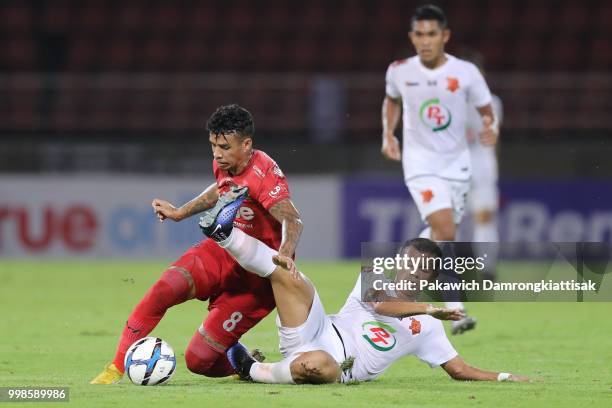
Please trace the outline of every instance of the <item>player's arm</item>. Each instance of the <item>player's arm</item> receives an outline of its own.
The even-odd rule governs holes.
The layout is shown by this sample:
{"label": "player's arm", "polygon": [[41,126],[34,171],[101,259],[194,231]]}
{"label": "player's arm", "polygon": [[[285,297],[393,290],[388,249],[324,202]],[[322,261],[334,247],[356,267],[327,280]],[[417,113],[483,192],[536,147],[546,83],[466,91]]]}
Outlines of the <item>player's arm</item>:
{"label": "player's arm", "polygon": [[270,214],[282,225],[282,240],[278,251],[279,255],[291,258],[294,254],[303,229],[303,225],[298,211],[292,202],[288,197],[271,206],[269,210]]}
{"label": "player's arm", "polygon": [[381,152],[386,158],[397,161],[401,160],[401,153],[398,139],[397,138],[394,133],[401,117],[402,109],[401,99],[386,95],[383,101],[381,114],[383,131]]}
{"label": "player's arm", "polygon": [[468,365],[461,357],[457,356],[447,362],[442,364],[441,366],[452,379],[463,381],[504,381],[525,382],[529,382],[529,378],[506,373],[492,372],[481,369]]}
{"label": "player's arm", "polygon": [[402,301],[386,301],[382,302],[373,302],[372,305],[376,313],[382,315],[390,317],[401,318],[418,315],[426,314],[440,320],[459,320],[464,317],[464,313],[458,309],[439,308],[430,304],[416,302]]}
{"label": "player's arm", "polygon": [[152,205],[155,213],[162,223],[166,219],[170,219],[174,221],[179,221],[206,210],[214,206],[219,197],[219,192],[216,183],[213,183],[200,194],[179,208],[174,207],[170,202],[159,199],[154,199]]}
{"label": "player's arm", "polygon": [[481,143],[486,146],[494,146],[497,142],[499,134],[499,124],[498,119],[495,114],[491,102],[489,104],[476,108],[480,115],[482,119],[483,123],[483,128],[479,135]]}

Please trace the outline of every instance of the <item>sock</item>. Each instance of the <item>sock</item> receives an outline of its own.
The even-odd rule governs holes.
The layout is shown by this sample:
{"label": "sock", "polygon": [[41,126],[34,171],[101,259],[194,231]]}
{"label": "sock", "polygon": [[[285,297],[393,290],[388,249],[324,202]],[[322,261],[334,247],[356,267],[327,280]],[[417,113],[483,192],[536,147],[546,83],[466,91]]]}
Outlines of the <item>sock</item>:
{"label": "sock", "polygon": [[218,243],[223,248],[234,257],[239,264],[245,269],[262,277],[268,277],[276,268],[271,258],[279,253],[258,240],[248,235],[238,228],[234,228],[228,238]]}
{"label": "sock", "polygon": [[475,223],[474,227],[474,231],[473,240],[476,242],[498,242],[499,240],[498,232],[497,227],[497,223],[493,220],[486,223]]}
{"label": "sock", "polygon": [[294,384],[290,369],[291,362],[298,356],[288,358],[276,363],[260,363],[256,362],[252,365],[249,373],[253,381],[262,383],[277,384]]}
{"label": "sock", "polygon": [[464,310],[464,306],[462,302],[445,302],[445,306],[446,308],[455,309],[459,309]]}
{"label": "sock", "polygon": [[136,341],[147,336],[153,330],[164,315],[167,309],[170,307],[183,302],[190,298],[190,290],[188,281],[178,270],[172,269],[167,269],[160,279],[153,285],[134,309],[128,318],[125,326],[120,338],[115,357],[113,362],[120,372],[125,372],[124,360],[128,347]]}
{"label": "sock", "polygon": [[210,377],[225,377],[234,374],[235,372],[226,356],[225,352],[216,350],[205,341],[201,334],[197,331],[192,338],[185,353],[185,359],[187,368],[192,372]]}
{"label": "sock", "polygon": [[431,229],[430,227],[427,227],[419,234],[419,238],[424,238],[431,239]]}
{"label": "sock", "polygon": [[488,278],[492,278],[496,267],[499,251],[499,247],[498,243],[499,239],[499,235],[496,220],[485,223],[475,223],[474,228],[474,243],[472,244],[475,256],[479,257],[483,257],[485,261],[484,275]]}

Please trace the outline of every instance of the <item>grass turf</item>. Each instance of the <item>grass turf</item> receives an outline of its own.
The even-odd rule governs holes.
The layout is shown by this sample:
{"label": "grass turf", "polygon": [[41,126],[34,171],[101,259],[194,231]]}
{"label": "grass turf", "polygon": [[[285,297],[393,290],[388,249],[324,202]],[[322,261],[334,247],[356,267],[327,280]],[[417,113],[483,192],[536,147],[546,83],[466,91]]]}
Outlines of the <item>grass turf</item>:
{"label": "grass turf", "polygon": [[[34,262],[1,260],[0,268],[0,386],[70,386],[70,406],[145,406],[154,402],[156,406],[241,407],[278,406],[304,407],[419,406],[431,407],[466,406],[547,406],[562,407],[591,406],[612,407],[612,303],[476,303],[468,305],[470,313],[479,319],[477,330],[451,339],[456,349],[469,363],[486,369],[515,372],[541,379],[532,384],[456,382],[449,379],[441,369],[432,370],[415,358],[408,357],[398,362],[376,381],[355,385],[297,386],[242,383],[232,379],[209,379],[188,372],[184,365],[183,351],[206,313],[206,302],[192,301],[172,308],[152,334],[167,340],[176,350],[178,366],[174,376],[167,385],[159,387],[135,387],[126,379],[117,386],[94,386],[87,384],[113,357],[118,336],[131,309],[165,268],[165,263],[93,261],[85,262]],[[303,263],[299,266],[315,281],[328,313],[339,310],[355,281],[358,268],[356,263]],[[260,347],[272,362],[278,359],[278,342],[272,315],[242,338],[247,345]],[[520,272],[526,265],[505,265]]]}

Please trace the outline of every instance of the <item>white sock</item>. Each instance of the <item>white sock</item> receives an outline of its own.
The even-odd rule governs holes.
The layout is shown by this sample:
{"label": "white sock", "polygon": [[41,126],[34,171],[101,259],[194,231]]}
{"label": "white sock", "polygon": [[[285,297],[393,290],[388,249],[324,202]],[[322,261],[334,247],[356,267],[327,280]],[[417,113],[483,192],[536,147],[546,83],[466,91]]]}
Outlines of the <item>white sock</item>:
{"label": "white sock", "polygon": [[446,308],[455,309],[465,310],[464,306],[462,302],[445,302],[445,304]]}
{"label": "white sock", "polygon": [[259,240],[248,235],[238,228],[234,228],[228,238],[218,243],[223,248],[234,257],[239,264],[245,269],[262,277],[268,277],[276,268],[271,258],[279,253],[272,249]]}
{"label": "white sock", "polygon": [[474,228],[473,242],[499,242],[499,234],[497,228],[497,223],[493,220],[486,223],[475,223]]}
{"label": "white sock", "polygon": [[419,238],[424,238],[431,239],[431,229],[428,225],[419,235]]}
{"label": "white sock", "polygon": [[474,228],[474,242],[472,246],[476,257],[484,257],[486,270],[491,271],[495,270],[498,258],[499,248],[497,244],[499,241],[499,235],[496,221],[493,220],[486,223],[475,223]]}
{"label": "white sock", "polygon": [[249,373],[253,381],[262,383],[277,384],[294,384],[290,369],[291,362],[298,356],[288,358],[276,363],[259,363],[257,362],[252,365]]}

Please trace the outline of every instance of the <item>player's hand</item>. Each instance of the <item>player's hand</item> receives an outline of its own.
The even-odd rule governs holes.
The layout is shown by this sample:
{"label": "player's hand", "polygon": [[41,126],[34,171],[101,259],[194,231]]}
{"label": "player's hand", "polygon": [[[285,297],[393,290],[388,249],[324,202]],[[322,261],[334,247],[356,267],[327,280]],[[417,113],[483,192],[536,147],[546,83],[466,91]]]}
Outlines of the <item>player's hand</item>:
{"label": "player's hand", "polygon": [[458,309],[440,308],[430,305],[427,310],[427,314],[437,319],[442,320],[452,320],[456,321],[461,319],[461,318],[465,317],[465,313],[462,310]]}
{"label": "player's hand", "polygon": [[167,201],[159,199],[154,199],[152,202],[152,206],[155,214],[157,215],[158,219],[162,222],[166,219],[170,219],[174,221],[178,221],[181,219],[179,210]]}
{"label": "player's hand", "polygon": [[400,148],[399,141],[395,135],[391,134],[384,134],[383,137],[383,141],[381,149],[381,152],[385,158],[395,161],[401,161],[401,152]]}
{"label": "player's hand", "polygon": [[498,137],[499,135],[499,131],[498,127],[494,123],[493,119],[489,116],[485,116],[482,118],[483,122],[483,128],[479,135],[482,146],[494,146],[497,142]]}
{"label": "player's hand", "polygon": [[520,376],[512,374],[511,374],[507,381],[516,382],[531,382],[533,381],[529,378],[524,376]]}
{"label": "player's hand", "polygon": [[290,273],[293,279],[300,279],[300,274],[292,258],[287,256],[282,255],[275,255],[272,259],[274,264],[288,270]]}

